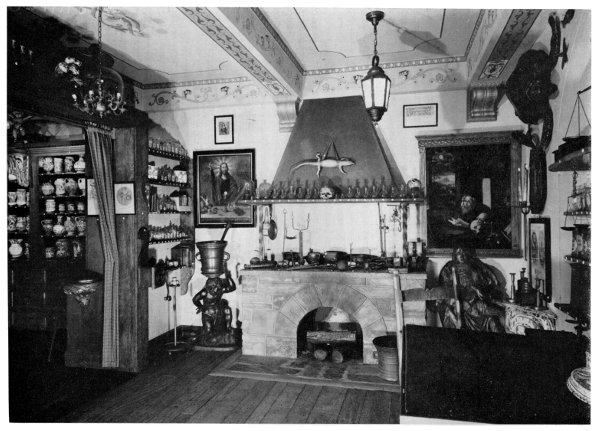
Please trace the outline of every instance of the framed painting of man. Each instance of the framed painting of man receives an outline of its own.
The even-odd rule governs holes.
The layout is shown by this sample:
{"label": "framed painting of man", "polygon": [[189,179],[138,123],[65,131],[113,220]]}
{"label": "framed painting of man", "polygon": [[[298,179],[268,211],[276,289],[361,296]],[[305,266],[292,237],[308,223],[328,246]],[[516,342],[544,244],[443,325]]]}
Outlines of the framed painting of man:
{"label": "framed painting of man", "polygon": [[427,204],[423,210],[421,220],[425,220],[423,231],[429,256],[449,256],[456,246],[475,249],[478,257],[523,257],[521,241],[521,214],[518,207],[518,178],[517,171],[521,161],[520,145],[512,138],[512,131],[440,135],[417,136],[421,158],[421,180],[425,189]]}
{"label": "framed painting of man", "polygon": [[196,227],[222,227],[229,223],[234,227],[251,227],[255,225],[255,211],[253,206],[239,203],[240,200],[251,197],[251,193],[255,179],[255,149],[242,149],[240,150],[206,151],[197,151],[193,152],[194,174],[194,214]]}

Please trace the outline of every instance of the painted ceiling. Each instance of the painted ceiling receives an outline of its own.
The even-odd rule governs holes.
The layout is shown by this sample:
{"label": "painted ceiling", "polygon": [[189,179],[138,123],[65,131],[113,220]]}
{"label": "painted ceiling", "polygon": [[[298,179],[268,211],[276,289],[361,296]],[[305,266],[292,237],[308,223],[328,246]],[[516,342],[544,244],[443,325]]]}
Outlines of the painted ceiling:
{"label": "painted ceiling", "polygon": [[[303,95],[309,86],[323,85],[327,78],[308,80],[312,76],[326,76],[348,72],[355,84],[370,67],[374,43],[373,26],[364,17],[371,9],[349,8],[282,8],[128,7],[106,7],[103,13],[102,40],[104,50],[115,58],[114,69],[130,78],[141,88],[175,88],[190,85],[236,82],[255,82],[272,95]],[[471,81],[500,79],[508,62],[529,38],[534,39],[530,30],[539,13],[526,10],[433,9],[390,9],[384,9],[385,17],[378,27],[378,50],[382,67],[389,72],[394,83],[411,76],[406,68],[415,67],[426,78],[423,66],[457,64],[454,70],[438,72],[430,79],[442,82],[459,67],[460,83],[465,86]],[[58,19],[81,35],[80,41],[75,44],[84,46],[97,40],[98,30],[98,7],[31,7],[33,13]]]}

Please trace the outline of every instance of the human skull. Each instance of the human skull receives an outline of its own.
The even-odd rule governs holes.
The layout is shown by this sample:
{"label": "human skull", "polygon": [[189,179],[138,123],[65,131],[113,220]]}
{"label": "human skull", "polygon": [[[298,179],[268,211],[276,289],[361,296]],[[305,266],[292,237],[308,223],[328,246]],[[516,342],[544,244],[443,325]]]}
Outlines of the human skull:
{"label": "human skull", "polygon": [[329,187],[326,186],[322,187],[321,187],[320,191],[320,195],[319,193],[321,199],[332,199],[334,196],[333,190]]}

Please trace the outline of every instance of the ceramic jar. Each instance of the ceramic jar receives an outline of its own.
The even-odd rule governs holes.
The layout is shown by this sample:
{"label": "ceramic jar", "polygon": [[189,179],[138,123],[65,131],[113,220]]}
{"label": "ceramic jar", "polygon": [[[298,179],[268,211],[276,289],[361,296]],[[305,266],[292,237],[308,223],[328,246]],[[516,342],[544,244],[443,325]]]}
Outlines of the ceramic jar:
{"label": "ceramic jar", "polygon": [[55,199],[46,199],[45,204],[45,212],[48,213],[54,213],[56,210],[56,203]]}
{"label": "ceramic jar", "polygon": [[17,203],[17,195],[15,191],[9,191],[8,194],[8,205],[11,206],[15,206]]}
{"label": "ceramic jar", "polygon": [[74,163],[74,168],[77,173],[81,173],[85,172],[86,164],[84,159],[84,155],[79,155],[79,156],[78,160]]}
{"label": "ceramic jar", "polygon": [[56,242],[56,257],[59,258],[64,258],[69,256],[69,241],[66,239],[58,239]]}
{"label": "ceramic jar", "polygon": [[49,182],[45,182],[41,187],[42,194],[46,196],[51,195],[54,191],[54,186]]}
{"label": "ceramic jar", "polygon": [[63,178],[59,178],[54,181],[55,191],[55,195],[60,196],[65,195],[66,192],[65,187],[65,181]]}
{"label": "ceramic jar", "polygon": [[42,158],[42,166],[43,170],[47,173],[51,173],[54,169],[54,165],[53,158],[51,157],[46,157]]}
{"label": "ceramic jar", "polygon": [[19,238],[14,238],[9,240],[11,245],[9,247],[8,251],[11,257],[11,258],[15,259],[20,257],[23,253],[23,248],[22,243],[23,239]]}
{"label": "ceramic jar", "polygon": [[75,202],[69,201],[66,204],[66,211],[72,213],[76,211],[76,207]]}
{"label": "ceramic jar", "polygon": [[17,189],[16,194],[16,205],[19,206],[25,206],[27,203],[27,193],[26,189]]}
{"label": "ceramic jar", "polygon": [[47,219],[43,219],[41,223],[42,223],[42,225],[43,233],[48,236],[52,234],[53,232],[53,223],[54,225],[53,219],[49,218]]}
{"label": "ceramic jar", "polygon": [[77,212],[81,213],[85,213],[85,203],[82,201],[78,201],[76,205],[76,208]]}
{"label": "ceramic jar", "polygon": [[48,259],[52,259],[54,258],[56,254],[56,250],[55,247],[45,247],[44,252],[45,258]]}
{"label": "ceramic jar", "polygon": [[79,189],[77,182],[72,178],[66,178],[65,183],[65,189],[69,196],[75,196],[77,193]]}
{"label": "ceramic jar", "polygon": [[64,172],[66,173],[70,173],[74,172],[74,164],[75,162],[74,157],[70,156],[66,156],[64,159]]}
{"label": "ceramic jar", "polygon": [[27,222],[26,217],[22,216],[23,217],[17,217],[15,228],[16,230],[22,232],[27,230]]}
{"label": "ceramic jar", "polygon": [[78,235],[84,235],[86,230],[86,221],[85,217],[81,216],[77,217],[75,217],[75,224],[77,231]]}
{"label": "ceramic jar", "polygon": [[63,172],[63,165],[64,161],[62,157],[54,157],[53,161],[54,165],[54,173],[58,174],[62,174]]}
{"label": "ceramic jar", "polygon": [[57,209],[59,213],[64,213],[66,210],[66,204],[63,202],[61,202],[57,204]]}
{"label": "ceramic jar", "polygon": [[57,221],[55,225],[54,223],[53,229],[53,233],[58,236],[60,236],[64,234],[66,230],[65,227],[62,222],[62,218],[59,216],[58,218],[57,216]]}
{"label": "ceramic jar", "polygon": [[85,196],[86,194],[86,179],[84,178],[79,178],[78,181],[78,186],[80,190],[82,196]]}
{"label": "ceramic jar", "polygon": [[13,214],[8,214],[7,217],[8,225],[7,230],[10,232],[12,232],[16,230],[16,226],[17,216]]}
{"label": "ceramic jar", "polygon": [[73,221],[71,217],[67,216],[65,221],[64,222],[64,226],[67,236],[74,236],[75,234],[76,229],[76,225],[74,221]]}
{"label": "ceramic jar", "polygon": [[73,258],[77,258],[82,257],[83,253],[83,246],[81,241],[75,238],[72,242],[72,256]]}

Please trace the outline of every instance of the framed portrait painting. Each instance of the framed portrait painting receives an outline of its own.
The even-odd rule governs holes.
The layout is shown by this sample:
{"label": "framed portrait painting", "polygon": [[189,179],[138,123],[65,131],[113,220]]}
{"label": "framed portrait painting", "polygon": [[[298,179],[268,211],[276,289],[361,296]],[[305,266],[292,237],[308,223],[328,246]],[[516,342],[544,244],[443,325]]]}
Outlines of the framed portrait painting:
{"label": "framed portrait painting", "polygon": [[222,227],[229,223],[234,227],[251,227],[255,225],[255,210],[253,206],[241,203],[238,201],[251,197],[251,193],[255,179],[255,149],[244,149],[242,150],[205,151],[197,151],[193,153],[194,173],[194,214],[196,227]]}
{"label": "framed portrait painting", "polygon": [[454,247],[461,246],[476,249],[478,257],[522,257],[526,251],[522,248],[521,231],[522,216],[518,207],[518,169],[521,160],[519,144],[512,138],[512,131],[482,132],[459,134],[417,136],[421,157],[421,179],[428,202],[421,210],[426,221],[423,225],[423,236],[427,238],[428,256],[450,256]]}
{"label": "framed portrait painting", "polygon": [[551,269],[550,228],[550,218],[529,218],[529,236],[528,240],[529,244],[529,278],[533,287],[537,288],[539,282],[539,288],[542,293],[551,298],[552,294]]}
{"label": "framed portrait painting", "polygon": [[226,115],[224,116],[214,116],[214,138],[215,144],[234,144],[234,119],[233,115]]}

